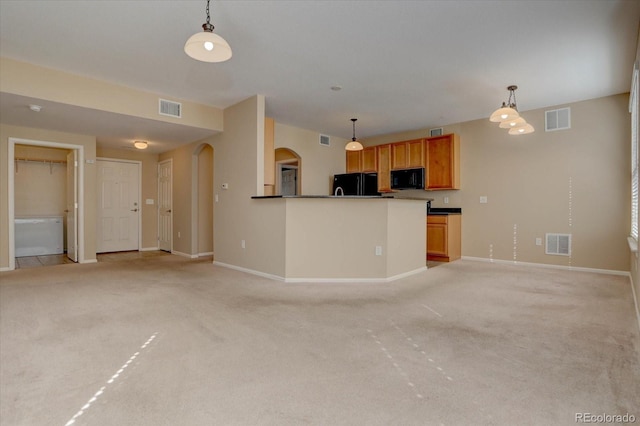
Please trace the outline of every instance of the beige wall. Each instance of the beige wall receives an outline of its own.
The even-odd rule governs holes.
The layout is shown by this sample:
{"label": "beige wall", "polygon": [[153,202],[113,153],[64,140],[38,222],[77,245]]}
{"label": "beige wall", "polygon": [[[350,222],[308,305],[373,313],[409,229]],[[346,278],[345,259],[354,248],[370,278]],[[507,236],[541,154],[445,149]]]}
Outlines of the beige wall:
{"label": "beige wall", "polygon": [[[638,316],[639,326],[640,324],[640,303],[640,265],[639,252],[630,252],[629,259],[630,269],[632,284],[636,298],[636,313]],[[639,29],[637,41],[636,65],[640,64],[640,29]],[[640,99],[636,96],[636,108],[640,109]],[[640,122],[636,129],[636,135],[640,135]]]}
{"label": "beige wall", "polygon": [[56,162],[48,163],[44,161],[17,161],[14,176],[14,209],[15,217],[27,216],[31,217],[38,216],[64,216],[66,207],[66,174],[67,170],[66,157],[69,150],[61,149],[16,145],[14,155],[16,159],[65,161],[64,163]]}
{"label": "beige wall", "polygon": [[[525,111],[521,114],[537,129],[532,135],[512,136],[486,119],[444,126],[445,133],[459,133],[461,142],[461,189],[456,191],[424,191],[425,196],[434,198],[433,207],[462,207],[462,255],[469,257],[621,271],[629,271],[628,249],[626,238],[629,232],[630,204],[629,159],[630,119],[628,111],[628,94],[619,95],[559,106],[571,106],[571,130],[544,132],[544,110]],[[535,238],[545,238],[545,233],[572,233],[572,257],[545,255],[544,246],[535,246]],[[366,139],[366,146],[427,136],[428,129]],[[480,195],[488,197],[488,204],[479,204]],[[444,205],[444,197],[449,197],[449,204]]]}
{"label": "beige wall", "polygon": [[198,248],[198,254],[213,253],[213,154],[213,150],[211,146],[205,145],[198,155],[198,228],[197,234]]}
{"label": "beige wall", "polygon": [[84,150],[84,178],[83,182],[84,188],[83,196],[84,200],[84,226],[83,230],[84,238],[84,251],[82,255],[85,261],[95,261],[96,257],[95,250],[96,208],[95,187],[96,183],[95,170],[96,147],[95,137],[30,128],[6,125],[0,125],[0,261],[0,269],[9,268],[9,240],[8,231],[10,225],[8,219],[8,160],[8,154],[9,138],[14,138],[37,141],[62,143],[82,146]]}
{"label": "beige wall", "polygon": [[[140,161],[142,166],[141,171],[141,209],[142,213],[141,222],[142,230],[141,228],[142,240],[140,246],[142,250],[157,249],[158,245],[157,237],[158,225],[157,194],[158,196],[157,183],[157,173],[158,155],[147,153],[143,151],[108,149],[97,147],[97,156],[101,158]],[[153,205],[145,204],[147,199],[153,200]]]}
{"label": "beige wall", "polygon": [[301,171],[302,195],[330,195],[332,186],[332,175],[340,173],[344,173],[346,165],[344,147],[347,141],[341,138],[330,136],[330,146],[319,145],[319,133],[286,125],[276,122],[275,127],[275,148],[287,148],[297,153],[301,158]]}
{"label": "beige wall", "polygon": [[[358,199],[350,198],[296,198],[279,200],[286,203],[286,260],[285,276],[286,280],[307,279],[386,279],[425,268],[426,243],[425,203],[408,200]],[[382,247],[381,256],[376,255],[376,246]]]}
{"label": "beige wall", "polygon": [[158,95],[156,94],[42,67],[6,58],[0,58],[0,92],[30,97],[104,111],[194,127],[219,131],[223,131],[223,114],[221,109],[176,99],[167,99],[182,103],[182,118],[174,118],[158,114]]}

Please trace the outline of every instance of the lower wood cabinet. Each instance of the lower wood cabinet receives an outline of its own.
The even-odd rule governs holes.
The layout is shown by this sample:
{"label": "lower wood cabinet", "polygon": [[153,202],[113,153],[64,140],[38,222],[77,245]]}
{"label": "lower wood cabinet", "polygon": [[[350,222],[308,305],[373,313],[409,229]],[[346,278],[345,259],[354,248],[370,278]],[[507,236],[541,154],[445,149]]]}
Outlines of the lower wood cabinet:
{"label": "lower wood cabinet", "polygon": [[426,243],[427,260],[441,261],[448,262],[461,258],[461,214],[449,214],[447,215],[427,215],[426,222],[427,233],[426,235],[427,245]]}

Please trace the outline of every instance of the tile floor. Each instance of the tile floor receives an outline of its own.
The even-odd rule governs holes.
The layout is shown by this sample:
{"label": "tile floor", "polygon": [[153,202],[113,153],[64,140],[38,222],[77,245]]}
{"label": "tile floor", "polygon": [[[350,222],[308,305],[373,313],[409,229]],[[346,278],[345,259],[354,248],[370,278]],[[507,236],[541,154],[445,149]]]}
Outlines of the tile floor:
{"label": "tile floor", "polygon": [[[53,255],[32,256],[20,257],[16,257],[16,269],[23,269],[72,263],[74,263],[68,258],[66,254],[57,254]],[[97,255],[98,262],[105,262],[136,259],[141,258],[154,257],[166,255],[170,255],[170,253],[161,251],[129,251],[125,252],[103,253]]]}

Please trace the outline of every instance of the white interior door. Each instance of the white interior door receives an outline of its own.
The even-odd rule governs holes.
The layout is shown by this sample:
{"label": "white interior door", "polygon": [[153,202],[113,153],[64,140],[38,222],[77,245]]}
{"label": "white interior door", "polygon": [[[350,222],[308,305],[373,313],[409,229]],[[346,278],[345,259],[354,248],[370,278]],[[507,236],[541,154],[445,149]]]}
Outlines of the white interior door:
{"label": "white interior door", "polygon": [[67,253],[67,257],[74,262],[78,262],[78,257],[77,248],[78,244],[77,219],[78,207],[77,192],[77,172],[78,168],[77,159],[77,150],[72,150],[67,155],[66,184],[66,219]]}
{"label": "white interior door", "polygon": [[140,164],[136,163],[105,160],[97,160],[98,202],[98,214],[96,250],[98,253],[124,251],[139,250],[139,226],[140,204],[139,196],[140,174]]}
{"label": "white interior door", "polygon": [[167,160],[158,164],[158,213],[159,217],[158,224],[158,245],[160,250],[172,252],[172,160]]}
{"label": "white interior door", "polygon": [[289,166],[283,166],[281,174],[281,195],[296,195],[297,181],[297,168]]}

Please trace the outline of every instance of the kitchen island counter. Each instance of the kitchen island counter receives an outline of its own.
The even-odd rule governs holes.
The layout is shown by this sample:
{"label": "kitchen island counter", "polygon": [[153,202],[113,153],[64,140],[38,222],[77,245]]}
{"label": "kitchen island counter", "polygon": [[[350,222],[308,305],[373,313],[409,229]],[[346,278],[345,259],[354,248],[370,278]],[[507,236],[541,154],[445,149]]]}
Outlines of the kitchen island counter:
{"label": "kitchen island counter", "polygon": [[[254,225],[259,231],[259,238],[237,245],[243,256],[249,256],[254,259],[252,271],[289,282],[388,282],[426,269],[425,254],[426,237],[425,210],[424,200],[395,199],[387,197],[311,196],[284,197],[280,196],[252,197],[252,208],[259,209],[262,220]],[[223,259],[215,262],[225,266]]]}

